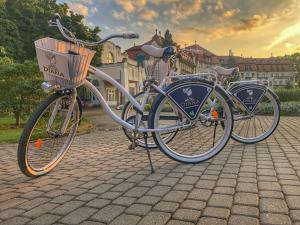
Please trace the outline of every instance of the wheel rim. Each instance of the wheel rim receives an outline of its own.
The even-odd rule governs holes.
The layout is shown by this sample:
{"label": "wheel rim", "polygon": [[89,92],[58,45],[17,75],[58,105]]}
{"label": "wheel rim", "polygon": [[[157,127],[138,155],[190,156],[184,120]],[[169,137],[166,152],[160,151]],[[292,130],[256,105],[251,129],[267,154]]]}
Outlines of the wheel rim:
{"label": "wheel rim", "polygon": [[[134,120],[136,113],[136,112],[133,108],[133,106],[130,102],[127,108],[125,109],[123,119],[130,123],[134,126]],[[143,121],[141,121],[140,127],[148,128],[148,118],[149,114],[148,111],[144,111],[144,117]],[[156,143],[152,140],[152,134],[148,132],[148,137],[150,137],[147,142],[148,147],[152,148],[156,148],[157,147]],[[151,93],[150,91],[149,96],[150,97],[147,101],[148,107],[151,107],[153,101],[157,95],[157,93]],[[164,137],[164,141],[167,142],[171,140],[176,134],[176,132],[172,132],[170,133]],[[132,130],[124,129],[124,131],[127,137],[132,141],[133,139],[133,134]],[[140,137],[136,139],[137,144],[140,146],[145,147],[145,143],[142,135]],[[136,96],[136,99],[140,104],[143,98],[144,94],[144,93],[140,94],[141,95]]]}
{"label": "wheel rim", "polygon": [[265,95],[257,106],[255,110],[251,116],[246,110],[242,108],[238,109],[236,106],[237,102],[235,102],[235,109],[233,113],[234,117],[234,128],[232,133],[232,137],[238,141],[245,143],[253,143],[261,141],[267,138],[273,133],[276,128],[279,121],[280,115],[279,105],[276,100],[268,90]]}
{"label": "wheel rim", "polygon": [[[66,152],[70,145],[75,135],[78,125],[79,111],[77,102],[75,103],[72,115],[67,127],[65,135],[61,136],[58,136],[58,130],[61,127],[68,109],[63,106],[68,100],[70,96],[64,96],[57,99],[50,104],[41,114],[37,120],[29,136],[26,147],[26,151],[25,162],[28,169],[30,173],[38,175],[46,173],[56,166],[62,158]],[[47,122],[50,114],[54,106],[57,101],[61,101],[60,107],[61,107],[56,117],[55,118],[52,126],[50,132],[46,132]]]}
{"label": "wheel rim", "polygon": [[[204,126],[202,122],[198,120],[195,127],[191,129],[183,130],[178,132],[175,138],[168,144],[165,143],[161,137],[160,132],[155,132],[155,137],[158,145],[160,145],[164,153],[176,160],[191,163],[207,160],[219,152],[225,145],[230,137],[232,128],[232,116],[230,108],[227,103],[217,91],[213,91],[208,99],[212,100],[216,98],[218,107],[221,107],[223,114],[224,130],[222,127],[220,122],[216,129],[216,136],[214,144],[211,130],[215,127],[208,127]],[[156,111],[154,118],[154,128],[160,128],[165,125],[159,123],[159,117],[166,101],[171,102],[165,97],[160,103]],[[205,104],[202,106],[201,111],[203,113],[207,111],[207,107],[210,107],[208,101],[210,100],[207,100]],[[182,122],[184,119],[181,113]],[[176,125],[170,123],[167,125]],[[177,145],[181,142],[181,146]]]}

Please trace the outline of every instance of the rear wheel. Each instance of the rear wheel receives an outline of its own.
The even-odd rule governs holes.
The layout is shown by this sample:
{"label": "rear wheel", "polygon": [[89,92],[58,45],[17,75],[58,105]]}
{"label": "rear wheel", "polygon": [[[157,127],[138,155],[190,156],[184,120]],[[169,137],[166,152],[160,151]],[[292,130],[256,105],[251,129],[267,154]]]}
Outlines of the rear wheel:
{"label": "rear wheel", "polygon": [[[19,142],[18,151],[18,163],[21,170],[25,175],[33,177],[41,176],[49,172],[61,161],[71,144],[75,136],[78,126],[80,115],[78,100],[74,102],[74,107],[70,107],[72,100],[72,95],[64,95],[60,93],[55,93],[44,100],[34,112],[25,126]],[[66,131],[62,134],[62,128],[65,122]],[[70,116],[69,120],[65,120],[69,111]]]}
{"label": "rear wheel", "polygon": [[[140,123],[140,127],[142,127],[147,128],[148,126],[149,111],[152,106],[154,100],[158,94],[157,92],[150,92],[148,97],[146,101],[145,109],[143,113],[142,119]],[[131,102],[129,100],[125,105],[122,112],[122,119],[129,123],[133,125],[135,124],[136,112]],[[135,140],[136,144],[141,147],[146,148],[143,135],[139,134],[141,136],[134,137],[134,132],[131,130],[127,129],[123,126],[123,131],[127,138],[132,142]],[[152,134],[148,132],[148,138],[147,142],[148,148],[157,148],[156,144],[152,138]],[[164,141],[168,142],[172,140],[176,134],[176,132],[170,132],[170,133],[164,135]],[[134,96],[137,101],[141,104],[144,98],[145,92],[140,92]]]}
{"label": "rear wheel", "polygon": [[259,142],[269,137],[276,129],[278,125],[280,118],[280,105],[277,99],[277,97],[272,91],[268,89],[252,113],[249,113],[245,108],[237,99],[233,99],[234,101],[233,115],[234,117],[234,128],[232,134],[232,138],[237,141],[242,143],[251,144]]}

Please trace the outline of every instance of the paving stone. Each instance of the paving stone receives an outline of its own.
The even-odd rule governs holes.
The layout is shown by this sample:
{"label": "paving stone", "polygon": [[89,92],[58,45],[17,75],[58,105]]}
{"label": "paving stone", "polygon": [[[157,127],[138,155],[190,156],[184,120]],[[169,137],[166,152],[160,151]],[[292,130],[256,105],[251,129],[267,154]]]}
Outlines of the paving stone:
{"label": "paving stone", "polygon": [[281,191],[281,188],[278,182],[258,182],[258,186],[259,190],[268,190],[277,191]]}
{"label": "paving stone", "polygon": [[300,209],[300,196],[286,196],[286,200],[289,208],[292,209]]}
{"label": "paving stone", "polygon": [[97,197],[97,194],[84,193],[84,194],[79,195],[75,200],[85,201],[89,201]]}
{"label": "paving stone", "polygon": [[278,199],[277,199],[264,198],[260,199],[260,208],[261,212],[276,213],[280,213],[287,214],[288,212],[288,208],[286,202],[284,200]]}
{"label": "paving stone", "polygon": [[145,195],[145,196],[142,197],[137,200],[138,203],[148,204],[153,205],[160,201],[161,198],[160,197],[150,196]]}
{"label": "paving stone", "polygon": [[250,206],[238,205],[234,205],[231,212],[233,214],[249,216],[257,217],[259,216],[259,212],[258,208]]}
{"label": "paving stone", "polygon": [[142,219],[138,224],[139,225],[163,225],[167,223],[171,216],[172,215],[168,213],[158,212],[151,212],[144,217]]}
{"label": "paving stone", "polygon": [[110,225],[134,225],[138,223],[138,222],[141,218],[141,217],[133,215],[130,215],[122,214],[111,222]]}
{"label": "paving stone", "polygon": [[1,225],[22,225],[26,224],[32,220],[30,219],[25,217],[21,217],[17,216],[18,217],[9,218],[11,219],[4,221],[6,222],[1,222]]}
{"label": "paving stone", "polygon": [[59,220],[60,216],[48,214],[45,214],[31,221],[29,224],[36,225],[42,225],[40,224],[47,225],[54,224],[55,222]]}
{"label": "paving stone", "polygon": [[196,187],[203,189],[210,189],[214,188],[214,187],[216,183],[216,181],[206,180],[205,180],[201,178],[196,184]]}
{"label": "paving stone", "polygon": [[205,201],[209,199],[209,198],[212,193],[212,191],[211,190],[201,189],[193,189],[188,196],[189,199],[198,200],[205,200]]}
{"label": "paving stone", "polygon": [[192,209],[178,209],[173,215],[172,217],[175,219],[186,221],[196,222],[199,218],[201,214],[201,211]]}
{"label": "paving stone", "polygon": [[193,200],[187,199],[189,200],[186,200],[182,203],[181,207],[183,208],[187,208],[199,210],[205,209],[203,208],[206,206],[206,202],[205,201]]}
{"label": "paving stone", "polygon": [[290,219],[287,215],[274,214],[270,213],[263,213],[260,215],[260,219],[263,224],[278,225],[291,225],[292,223]]}
{"label": "paving stone", "polygon": [[106,223],[108,223],[110,222],[122,213],[125,209],[125,207],[114,205],[108,205],[97,212],[92,218],[94,220]]}
{"label": "paving stone", "polygon": [[254,183],[238,183],[236,191],[237,190],[239,192],[246,192],[253,193],[257,193],[258,191],[257,185]]}
{"label": "paving stone", "polygon": [[160,196],[164,196],[170,189],[170,187],[166,186],[156,186],[152,188],[148,191],[147,195]]}
{"label": "paving stone", "polygon": [[98,199],[95,199],[87,203],[87,207],[88,206],[96,208],[102,208],[107,205],[111,202],[110,200],[102,199],[96,198]]}
{"label": "paving stone", "polygon": [[85,207],[81,207],[72,212],[61,219],[61,222],[68,224],[78,224],[87,219],[91,216],[97,212],[97,210],[93,208]]}
{"label": "paving stone", "polygon": [[263,198],[276,198],[283,199],[284,197],[283,193],[278,191],[259,191],[259,196]]}
{"label": "paving stone", "polygon": [[239,192],[235,194],[234,199],[234,203],[237,204],[245,205],[256,206],[258,205],[258,196],[257,194],[249,193],[248,193]]}
{"label": "paving stone", "polygon": [[51,211],[52,214],[62,215],[66,215],[72,211],[80,207],[85,203],[81,201],[70,201],[68,202],[67,202],[59,206]]}
{"label": "paving stone", "polygon": [[197,225],[227,225],[227,224],[226,220],[216,218],[208,217],[201,217]]}
{"label": "paving stone", "polygon": [[290,210],[290,216],[293,221],[300,221],[300,210]]}
{"label": "paving stone", "polygon": [[223,207],[230,208],[232,206],[233,198],[232,196],[228,195],[217,194],[213,194],[209,200],[208,203],[209,206]]}
{"label": "paving stone", "polygon": [[168,201],[180,202],[184,201],[184,200],[188,194],[188,192],[182,191],[172,191],[168,192],[164,197],[163,200]]}
{"label": "paving stone", "polygon": [[174,202],[170,202],[163,201],[159,202],[156,206],[155,204],[154,210],[165,212],[175,212],[179,206],[179,203]]}
{"label": "paving stone", "polygon": [[218,180],[217,185],[217,186],[228,187],[235,187],[236,185],[236,179],[226,179],[222,178]]}
{"label": "paving stone", "polygon": [[180,180],[177,178],[173,178],[167,177],[163,179],[157,184],[160,185],[173,186]]}
{"label": "paving stone", "polygon": [[38,217],[50,211],[59,205],[57,204],[51,203],[48,203],[44,204],[30,210],[23,214],[24,216],[34,218]]}
{"label": "paving stone", "polygon": [[282,190],[284,191],[282,192],[286,195],[300,195],[300,186],[294,186],[288,185],[290,186],[284,185]]}
{"label": "paving stone", "polygon": [[191,222],[187,222],[179,220],[171,220],[166,224],[169,225],[193,225],[195,224]]}
{"label": "paving stone", "polygon": [[213,207],[206,207],[203,213],[203,216],[212,217],[218,218],[225,219],[227,220],[230,214],[230,210],[229,209]]}
{"label": "paving stone", "polygon": [[132,205],[128,208],[126,209],[126,213],[136,215],[143,216],[147,214],[151,209],[152,207],[148,205],[142,204],[134,204]]}
{"label": "paving stone", "polygon": [[0,213],[0,219],[6,220],[13,217],[20,215],[26,211],[19,209],[7,209],[1,212]]}
{"label": "paving stone", "polygon": [[236,215],[232,215],[229,220],[229,225],[239,225],[243,224],[252,225],[258,225],[260,224],[258,219],[256,218],[244,216]]}
{"label": "paving stone", "polygon": [[116,199],[112,202],[114,204],[128,206],[132,204],[136,201],[136,198],[130,197],[120,197]]}

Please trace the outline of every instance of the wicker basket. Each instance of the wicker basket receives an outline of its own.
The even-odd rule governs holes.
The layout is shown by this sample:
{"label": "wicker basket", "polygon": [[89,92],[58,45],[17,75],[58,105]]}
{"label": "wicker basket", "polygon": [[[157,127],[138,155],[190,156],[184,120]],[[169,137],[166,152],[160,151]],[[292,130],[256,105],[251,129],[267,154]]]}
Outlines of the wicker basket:
{"label": "wicker basket", "polygon": [[53,85],[58,85],[65,88],[74,88],[80,86],[86,78],[88,69],[88,68],[95,53],[96,52],[89,49],[66,42],[46,37],[48,38],[38,39],[40,40],[35,41],[35,45],[39,67],[44,76],[45,80]]}
{"label": "wicker basket", "polygon": [[168,62],[164,62],[162,59],[158,60],[152,57],[151,56],[148,60],[144,60],[143,62],[146,76],[147,79],[156,79],[160,84],[167,75],[168,75],[169,71],[169,66]]}

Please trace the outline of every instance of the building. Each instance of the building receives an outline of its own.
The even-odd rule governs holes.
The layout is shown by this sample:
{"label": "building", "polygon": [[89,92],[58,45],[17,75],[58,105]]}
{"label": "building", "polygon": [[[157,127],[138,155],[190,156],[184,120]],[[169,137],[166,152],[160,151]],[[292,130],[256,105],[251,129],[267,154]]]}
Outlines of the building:
{"label": "building", "polygon": [[287,57],[281,57],[259,58],[250,58],[238,57],[231,55],[233,56],[218,56],[221,65],[229,67],[234,64],[239,67],[240,73],[240,80],[267,80],[270,86],[274,88],[289,86],[295,87],[295,83],[296,71],[294,65]]}
{"label": "building", "polygon": [[[144,71],[142,67],[138,65],[138,62],[127,57],[127,54],[121,52],[121,48],[117,45],[110,41],[103,43],[103,49],[101,59],[102,64],[99,68],[105,73],[112,77],[120,83],[133,95],[141,91],[140,89],[140,85],[145,78]],[[109,83],[105,81],[98,79],[94,75],[89,75],[88,78],[100,91],[110,106],[117,106],[125,104],[126,100],[124,96],[113,86]],[[83,90],[81,95],[85,99],[85,103],[90,106],[94,106],[99,104],[99,101],[87,90]]]}
{"label": "building", "polygon": [[[295,86],[295,80],[296,72],[293,63],[286,57],[254,58],[247,58],[235,56],[230,49],[228,56],[218,56],[206,49],[195,43],[194,45],[184,47],[196,51],[188,52],[181,52],[176,66],[178,74],[185,74],[206,73],[212,66],[221,65],[225,67],[231,67],[238,66],[240,70],[240,80],[253,80],[256,79],[267,80],[270,86],[274,88],[288,86]],[[143,61],[149,57],[140,49],[144,45],[152,45],[158,47],[164,47],[164,38],[156,31],[153,37],[148,41],[140,45],[135,45],[124,52],[122,52],[120,47],[109,41],[103,44],[102,60],[101,70],[115,79],[120,83],[133,95],[141,91],[141,84],[146,78],[143,66]],[[127,100],[118,90],[107,82],[97,79],[94,75],[89,75],[88,79],[99,89],[109,105],[114,106],[124,105]],[[98,100],[87,90],[81,90],[81,97],[87,105],[93,106],[99,104]],[[180,46],[174,43],[178,50]],[[209,76],[203,76],[204,79]]]}

